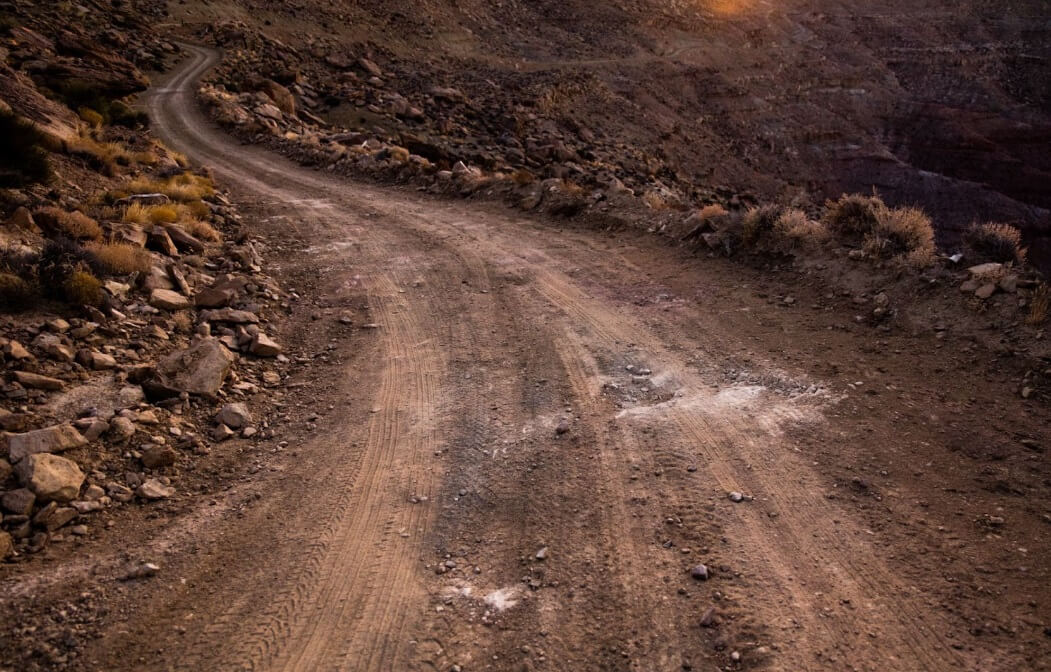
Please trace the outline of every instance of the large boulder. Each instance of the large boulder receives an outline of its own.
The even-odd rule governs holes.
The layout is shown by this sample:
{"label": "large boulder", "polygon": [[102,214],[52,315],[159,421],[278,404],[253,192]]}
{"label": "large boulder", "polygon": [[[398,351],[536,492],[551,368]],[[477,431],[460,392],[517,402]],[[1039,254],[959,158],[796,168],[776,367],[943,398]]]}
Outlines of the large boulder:
{"label": "large boulder", "polygon": [[265,80],[261,85],[260,89],[266,96],[272,100],[274,104],[282,113],[293,116],[296,116],[296,102],[292,93],[284,86],[272,80]]}
{"label": "large boulder", "polygon": [[60,456],[47,453],[28,455],[16,467],[21,483],[35,494],[40,501],[48,501],[69,502],[76,498],[86,477],[76,463]]}
{"label": "large boulder", "polygon": [[203,338],[184,350],[176,351],[158,363],[156,373],[152,380],[146,382],[143,386],[149,396],[153,398],[165,398],[175,396],[183,392],[204,397],[215,397],[230,372],[236,357],[216,338]]}
{"label": "large boulder", "polygon": [[30,455],[42,453],[58,453],[86,445],[88,441],[74,427],[68,424],[62,424],[24,433],[11,435],[8,440],[8,447],[9,457],[12,462],[19,462]]}

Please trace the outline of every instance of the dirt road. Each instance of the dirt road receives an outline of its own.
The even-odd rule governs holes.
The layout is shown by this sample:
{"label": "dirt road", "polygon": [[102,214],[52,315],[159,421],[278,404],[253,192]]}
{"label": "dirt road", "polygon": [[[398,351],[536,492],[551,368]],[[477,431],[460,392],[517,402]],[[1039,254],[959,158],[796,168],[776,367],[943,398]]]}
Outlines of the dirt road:
{"label": "dirt road", "polygon": [[[951,347],[936,350],[934,334],[884,333],[852,323],[852,311],[817,287],[781,287],[781,279],[716,260],[696,260],[638,237],[557,228],[504,210],[341,181],[232,140],[206,122],[194,105],[193,88],[214,57],[198,50],[148,102],[158,135],[212,170],[256,221],[279,277],[299,294],[283,336],[312,362],[286,398],[280,437],[290,443],[257,456],[259,472],[146,544],[166,544],[165,572],[155,582],[132,586],[112,626],[83,656],[91,668],[111,670],[713,670],[724,666],[786,670],[954,670],[1049,669],[1051,610],[1046,459],[1016,442],[1022,433],[1047,445],[1045,410],[1015,400],[1007,376]],[[336,317],[350,310],[358,327],[351,338],[335,336]],[[1007,522],[993,529],[978,522],[994,514]],[[707,581],[690,575],[703,562]]]}

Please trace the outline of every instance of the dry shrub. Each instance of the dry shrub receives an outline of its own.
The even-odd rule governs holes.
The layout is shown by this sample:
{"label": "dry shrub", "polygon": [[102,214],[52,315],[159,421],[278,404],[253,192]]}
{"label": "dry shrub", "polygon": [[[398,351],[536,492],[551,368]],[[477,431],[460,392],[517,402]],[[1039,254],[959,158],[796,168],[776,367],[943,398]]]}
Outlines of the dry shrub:
{"label": "dry shrub", "polygon": [[36,303],[37,297],[36,287],[29,281],[12,273],[0,272],[0,310],[7,312],[18,312],[23,311],[31,307]]}
{"label": "dry shrub", "polygon": [[964,235],[964,241],[975,255],[983,261],[1024,263],[1026,258],[1027,250],[1022,247],[1022,238],[1020,230],[1007,224],[995,223],[976,224],[971,226]]}
{"label": "dry shrub", "polygon": [[826,201],[826,209],[822,221],[828,230],[838,235],[850,237],[862,237],[876,228],[878,221],[878,213],[886,207],[881,199],[877,196],[865,196],[857,194],[848,195],[844,194],[836,201]]}
{"label": "dry shrub", "polygon": [[117,143],[101,142],[89,136],[80,136],[67,141],[66,146],[69,154],[86,158],[95,168],[111,176],[116,175],[118,171],[117,166],[129,166],[133,161],[132,155],[123,147]]}
{"label": "dry shrub", "polygon": [[804,211],[797,209],[790,209],[783,212],[775,222],[774,229],[775,233],[793,245],[800,244],[811,244],[823,242],[829,238],[829,231],[823,223],[809,219]]}
{"label": "dry shrub", "polygon": [[932,222],[923,211],[915,208],[888,208],[884,206],[878,209],[876,223],[872,230],[866,234],[864,244],[866,252],[878,258],[904,257],[910,264],[921,267],[928,265],[932,261],[936,252]]}
{"label": "dry shrub", "polygon": [[39,225],[54,232],[76,240],[98,240],[102,234],[101,228],[97,222],[83,213],[78,211],[68,212],[56,207],[49,206],[34,212],[34,218]]}
{"label": "dry shrub", "polygon": [[192,331],[194,326],[192,317],[189,311],[176,311],[172,316],[174,330],[179,333],[188,334]]}
{"label": "dry shrub", "polygon": [[698,211],[697,216],[701,222],[709,222],[725,216],[729,214],[727,210],[720,204],[709,204]]}
{"label": "dry shrub", "polygon": [[90,272],[83,270],[76,270],[70,276],[64,286],[64,297],[68,302],[79,305],[99,305],[102,299],[101,282]]}
{"label": "dry shrub", "polygon": [[79,118],[94,128],[98,128],[101,127],[104,121],[103,116],[91,108],[85,107],[81,107],[78,111]]}
{"label": "dry shrub", "polygon": [[1051,311],[1051,286],[1043,282],[1035,291],[1031,300],[1027,317],[1026,322],[1031,325],[1038,326],[1046,322]]}
{"label": "dry shrub", "polygon": [[132,152],[130,156],[133,162],[140,165],[153,166],[157,164],[160,160],[157,154],[151,150],[140,151]]}
{"label": "dry shrub", "polygon": [[200,219],[193,218],[180,222],[179,226],[191,235],[201,240],[213,242],[221,242],[222,238],[221,234],[207,222]]}
{"label": "dry shrub", "polygon": [[144,205],[140,203],[133,203],[124,210],[122,220],[127,223],[142,225],[149,224],[174,223],[179,221],[181,214],[180,209],[176,204]]}
{"label": "dry shrub", "polygon": [[747,247],[755,247],[763,237],[774,230],[775,226],[781,215],[781,209],[774,204],[748,209],[741,222],[741,230],[740,235],[742,244]]}
{"label": "dry shrub", "polygon": [[643,201],[650,209],[659,211],[670,209],[670,206],[665,198],[660,194],[654,191],[648,191],[641,196]]}
{"label": "dry shrub", "polygon": [[575,198],[584,198],[587,192],[584,187],[571,180],[563,180],[562,188],[565,194]]}
{"label": "dry shrub", "polygon": [[103,267],[107,272],[118,275],[124,275],[136,272],[147,272],[151,265],[151,256],[147,251],[132,245],[120,243],[91,244],[88,249],[96,256]]}
{"label": "dry shrub", "polygon": [[181,204],[181,206],[189,216],[201,219],[210,219],[212,215],[212,211],[208,204],[203,201],[195,201],[184,204]]}
{"label": "dry shrub", "polygon": [[194,201],[198,201],[215,193],[214,185],[211,179],[187,172],[167,179],[156,179],[140,178],[132,181],[127,188],[131,193],[161,193],[166,195],[174,201],[186,203]]}
{"label": "dry shrub", "polygon": [[512,182],[518,186],[526,186],[532,184],[536,181],[535,175],[531,172],[522,168],[518,168],[511,175]]}

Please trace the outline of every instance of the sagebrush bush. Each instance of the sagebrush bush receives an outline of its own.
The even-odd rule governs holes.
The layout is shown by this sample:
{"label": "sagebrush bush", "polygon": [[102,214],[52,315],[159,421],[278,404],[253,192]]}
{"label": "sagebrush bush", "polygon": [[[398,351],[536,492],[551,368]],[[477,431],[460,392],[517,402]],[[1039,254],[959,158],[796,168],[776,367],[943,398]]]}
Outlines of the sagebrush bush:
{"label": "sagebrush bush", "polygon": [[874,230],[877,225],[879,212],[886,207],[881,199],[877,196],[865,196],[857,194],[848,195],[844,194],[836,201],[827,201],[825,211],[822,220],[828,230],[836,234],[849,237],[862,237]]}
{"label": "sagebrush bush", "polygon": [[1020,230],[1010,225],[999,223],[987,223],[979,224],[975,223],[964,233],[964,241],[970,249],[980,260],[1006,263],[1011,262],[1022,264],[1026,260],[1027,251],[1022,245],[1022,236]]}
{"label": "sagebrush bush", "polygon": [[767,234],[773,231],[781,213],[780,208],[774,204],[749,209],[741,221],[741,243],[748,247],[754,247]]}
{"label": "sagebrush bush", "polygon": [[85,270],[74,270],[63,285],[63,299],[72,304],[96,306],[102,302],[102,286],[100,281],[91,273]]}
{"label": "sagebrush bush", "polygon": [[131,193],[160,193],[164,194],[174,201],[181,202],[199,201],[204,198],[214,195],[215,191],[213,181],[209,178],[187,172],[165,179],[140,178],[132,181],[126,189]]}
{"label": "sagebrush bush", "polygon": [[51,180],[52,174],[43,136],[31,123],[17,117],[12,112],[2,111],[0,115],[0,138],[4,138],[0,145],[0,188],[16,188],[35,183],[45,183]]}
{"label": "sagebrush bush", "polygon": [[146,250],[129,244],[111,242],[91,245],[88,248],[97,258],[103,269],[112,274],[119,275],[124,275],[136,272],[145,272],[149,270],[152,264],[151,256]]}
{"label": "sagebrush bush", "polygon": [[142,225],[149,224],[174,223],[180,220],[180,208],[175,204],[151,205],[144,205],[140,203],[134,203],[127,207],[122,216],[123,222]]}
{"label": "sagebrush bush", "polygon": [[58,298],[64,298],[63,292],[70,277],[77,271],[85,271],[97,276],[102,274],[104,269],[96,256],[73,240],[62,237],[47,241],[40,255],[37,271],[42,288]]}
{"label": "sagebrush bush", "polygon": [[29,309],[36,303],[38,296],[38,290],[32,281],[9,272],[0,272],[0,310],[7,312],[19,312]]}
{"label": "sagebrush bush", "polygon": [[809,219],[804,211],[797,209],[788,209],[779,216],[774,226],[775,233],[791,245],[804,244],[811,244],[823,242],[829,238],[829,232],[825,225],[821,222]]}
{"label": "sagebrush bush", "polygon": [[99,224],[92,218],[79,211],[66,211],[58,207],[48,206],[34,212],[34,219],[41,227],[69,238],[77,240],[98,240],[102,234],[102,230]]}
{"label": "sagebrush bush", "polygon": [[921,210],[909,207],[891,208],[884,206],[877,211],[876,223],[872,230],[866,234],[864,246],[866,252],[877,258],[886,258],[901,257],[913,265],[922,266],[928,265],[933,259],[936,251],[933,226],[929,217]]}
{"label": "sagebrush bush", "polygon": [[193,218],[180,222],[178,225],[191,235],[199,239],[212,242],[220,242],[222,239],[220,234],[209,223],[200,219]]}

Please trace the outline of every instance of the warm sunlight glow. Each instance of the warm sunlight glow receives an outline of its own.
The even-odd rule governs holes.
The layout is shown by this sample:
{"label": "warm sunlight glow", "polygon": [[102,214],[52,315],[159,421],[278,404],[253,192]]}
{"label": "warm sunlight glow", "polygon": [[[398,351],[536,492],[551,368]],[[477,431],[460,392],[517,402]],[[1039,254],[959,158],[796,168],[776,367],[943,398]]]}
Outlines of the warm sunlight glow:
{"label": "warm sunlight glow", "polygon": [[723,16],[731,16],[744,13],[755,7],[757,0],[710,0],[709,7],[717,14]]}

